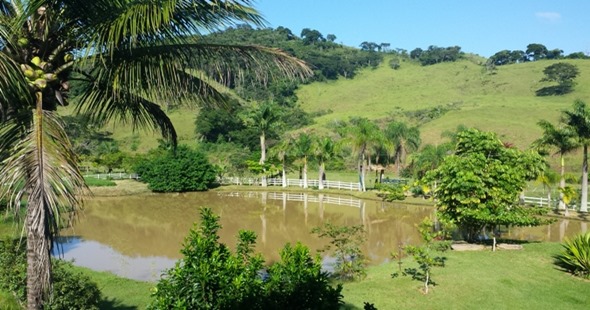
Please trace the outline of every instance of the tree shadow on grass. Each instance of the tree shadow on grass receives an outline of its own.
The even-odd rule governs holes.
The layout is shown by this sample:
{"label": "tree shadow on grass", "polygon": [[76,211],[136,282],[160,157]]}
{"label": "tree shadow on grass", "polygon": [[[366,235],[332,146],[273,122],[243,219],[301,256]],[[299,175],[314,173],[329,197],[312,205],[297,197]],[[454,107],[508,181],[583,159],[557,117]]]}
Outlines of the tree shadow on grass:
{"label": "tree shadow on grass", "polygon": [[129,306],[124,304],[119,300],[115,298],[111,299],[107,298],[105,298],[100,301],[99,305],[99,309],[104,310],[135,310],[139,309],[135,306]]}
{"label": "tree shadow on grass", "polygon": [[573,87],[570,85],[559,85],[555,86],[550,86],[541,88],[536,91],[536,96],[557,96],[564,95],[573,91]]}

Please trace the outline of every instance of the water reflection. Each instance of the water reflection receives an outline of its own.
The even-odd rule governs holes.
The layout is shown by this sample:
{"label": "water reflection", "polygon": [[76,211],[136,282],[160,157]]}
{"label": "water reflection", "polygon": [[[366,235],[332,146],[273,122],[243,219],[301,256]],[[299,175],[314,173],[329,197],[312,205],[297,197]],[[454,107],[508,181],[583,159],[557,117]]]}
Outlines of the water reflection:
{"label": "water reflection", "polygon": [[[400,244],[415,244],[421,241],[415,225],[426,217],[432,216],[432,207],[365,201],[345,196],[321,194],[268,192],[204,192],[206,193],[149,194],[119,197],[96,197],[88,202],[85,210],[74,227],[61,233],[67,238],[60,240],[64,248],[64,258],[75,259],[76,264],[99,270],[110,271],[122,276],[142,280],[156,280],[161,270],[171,267],[180,256],[179,251],[186,235],[195,222],[199,221],[199,209],[204,206],[212,208],[221,218],[220,240],[233,248],[239,229],[254,230],[258,236],[257,250],[265,256],[267,262],[277,261],[279,250],[288,242],[293,243],[300,241],[314,250],[324,247],[326,243],[310,233],[311,229],[325,222],[341,225],[363,225],[368,233],[364,251],[373,263],[380,263],[389,259],[391,251],[397,249]],[[579,221],[569,220],[542,227],[510,230],[505,232],[506,236],[517,239],[557,241],[586,229]]]}

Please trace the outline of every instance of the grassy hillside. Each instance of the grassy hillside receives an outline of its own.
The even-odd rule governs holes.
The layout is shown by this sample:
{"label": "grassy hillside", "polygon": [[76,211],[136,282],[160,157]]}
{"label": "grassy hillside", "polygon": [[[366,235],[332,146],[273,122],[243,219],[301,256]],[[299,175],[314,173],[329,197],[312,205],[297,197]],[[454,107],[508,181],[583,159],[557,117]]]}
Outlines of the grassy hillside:
{"label": "grassy hillside", "polygon": [[387,66],[387,61],[377,69],[363,71],[353,80],[340,80],[329,83],[315,83],[303,86],[297,93],[299,101],[305,110],[311,112],[325,110],[334,111],[316,119],[316,128],[325,128],[333,120],[346,120],[352,116],[363,116],[373,119],[402,119],[410,121],[403,112],[434,108],[438,106],[452,106],[450,111],[438,118],[421,125],[422,138],[425,143],[437,143],[441,141],[440,134],[446,130],[454,130],[458,124],[462,124],[496,132],[505,140],[513,143],[520,147],[526,147],[539,136],[540,132],[536,124],[541,119],[557,121],[561,111],[570,107],[576,98],[590,102],[590,60],[562,60],[577,65],[581,72],[574,92],[565,96],[535,97],[535,90],[550,84],[538,82],[544,77],[542,70],[557,61],[541,61],[497,67],[494,73],[487,72],[484,67],[468,60],[455,63],[445,63],[424,67],[414,63],[404,62],[399,70],[394,70]]}
{"label": "grassy hillside", "polygon": [[[347,120],[352,116],[360,116],[383,121],[394,119],[405,120],[420,125],[423,143],[438,143],[442,141],[441,132],[453,130],[460,124],[498,133],[504,141],[510,142],[521,148],[525,148],[542,133],[536,124],[541,118],[556,122],[562,110],[570,108],[576,98],[590,103],[590,60],[559,60],[577,65],[580,72],[574,92],[563,96],[536,97],[535,90],[551,84],[541,82],[544,68],[558,61],[541,61],[501,66],[492,72],[487,71],[478,58],[452,63],[443,63],[431,66],[421,66],[417,63],[403,62],[398,70],[390,69],[387,58],[379,68],[362,70],[354,79],[344,79],[326,82],[317,82],[302,86],[297,93],[301,106],[308,112],[328,111],[328,113],[316,118],[312,129],[328,133],[330,123],[339,120]],[[146,131],[134,132],[130,126],[118,124],[107,127],[128,151],[135,143],[138,152],[143,152],[156,146],[160,135],[156,132]],[[170,112],[170,117],[176,126],[180,142],[191,144],[195,142],[194,123],[198,110],[184,107]],[[407,116],[409,112],[428,111],[441,106],[449,111],[439,117],[427,122],[421,122]],[[571,171],[578,166],[579,155],[573,154],[568,162]]]}

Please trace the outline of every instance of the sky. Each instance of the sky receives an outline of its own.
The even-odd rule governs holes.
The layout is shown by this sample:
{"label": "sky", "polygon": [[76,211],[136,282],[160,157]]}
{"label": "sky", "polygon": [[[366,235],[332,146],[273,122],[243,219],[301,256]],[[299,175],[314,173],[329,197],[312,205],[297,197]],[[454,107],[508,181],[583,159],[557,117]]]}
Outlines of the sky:
{"label": "sky", "polygon": [[363,0],[257,0],[253,5],[265,18],[269,27],[275,28],[282,26],[290,29],[294,34],[299,36],[303,28],[316,29],[326,37],[329,33],[336,35],[336,42],[357,48],[363,41],[379,43],[390,43],[391,48],[402,48],[410,51],[418,47],[425,49],[432,45],[441,47],[460,46],[462,51],[488,57],[502,50],[526,50],[526,46],[531,43],[541,43],[549,49],[562,49],[566,55],[575,52],[590,54],[590,0]]}

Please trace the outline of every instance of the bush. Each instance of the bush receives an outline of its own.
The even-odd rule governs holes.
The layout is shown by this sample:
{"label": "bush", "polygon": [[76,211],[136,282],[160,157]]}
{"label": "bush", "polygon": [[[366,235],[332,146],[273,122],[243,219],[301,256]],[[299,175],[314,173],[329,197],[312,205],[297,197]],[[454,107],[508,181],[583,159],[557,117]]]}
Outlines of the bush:
{"label": "bush", "polygon": [[267,301],[264,308],[269,309],[292,309],[295,304],[297,309],[339,309],[342,304],[341,284],[334,288],[329,285],[329,274],[322,271],[321,261],[319,257],[313,259],[307,247],[298,242],[293,248],[288,243],[281,252],[281,261],[274,264],[268,270],[268,279],[265,284]]}
{"label": "bush", "polygon": [[562,245],[563,251],[559,254],[555,256],[557,265],[561,267],[575,275],[588,279],[590,278],[590,232],[578,235],[571,240],[566,238]]}
{"label": "bush", "polygon": [[400,184],[391,184],[379,183],[374,186],[378,191],[377,196],[382,198],[384,202],[385,201],[389,202],[401,200],[405,200],[406,196],[405,197],[404,185]]}
{"label": "bush", "polygon": [[239,232],[237,249],[234,254],[223,244],[219,242],[219,217],[214,215],[210,209],[201,209],[201,226],[191,229],[182,249],[183,258],[177,262],[174,268],[167,270],[158,283],[152,294],[153,301],[148,308],[153,309],[322,309],[338,309],[341,303],[341,287],[332,288],[328,282],[328,275],[322,272],[319,259],[312,259],[307,248],[299,244],[294,247],[287,245],[281,253],[281,261],[269,267],[264,280],[262,274],[264,261],[259,254],[255,254],[253,250],[256,238],[255,232],[243,231]]}
{"label": "bush", "polygon": [[[51,310],[72,309],[99,309],[98,306],[101,296],[100,291],[95,283],[91,281],[89,277],[73,271],[70,263],[59,260],[52,260],[53,293],[49,301],[45,305],[45,309]],[[26,240],[5,240],[0,242],[0,264],[2,267],[0,270],[0,288],[12,293],[22,304],[26,304],[26,253],[25,248]]]}
{"label": "bush", "polygon": [[210,164],[205,156],[201,153],[191,149],[186,146],[178,146],[177,150],[158,150],[138,161],[134,170],[140,176],[142,181],[148,183],[148,187],[153,191],[158,192],[174,192],[197,191],[203,191],[213,187],[215,183],[217,171],[214,166]]}

